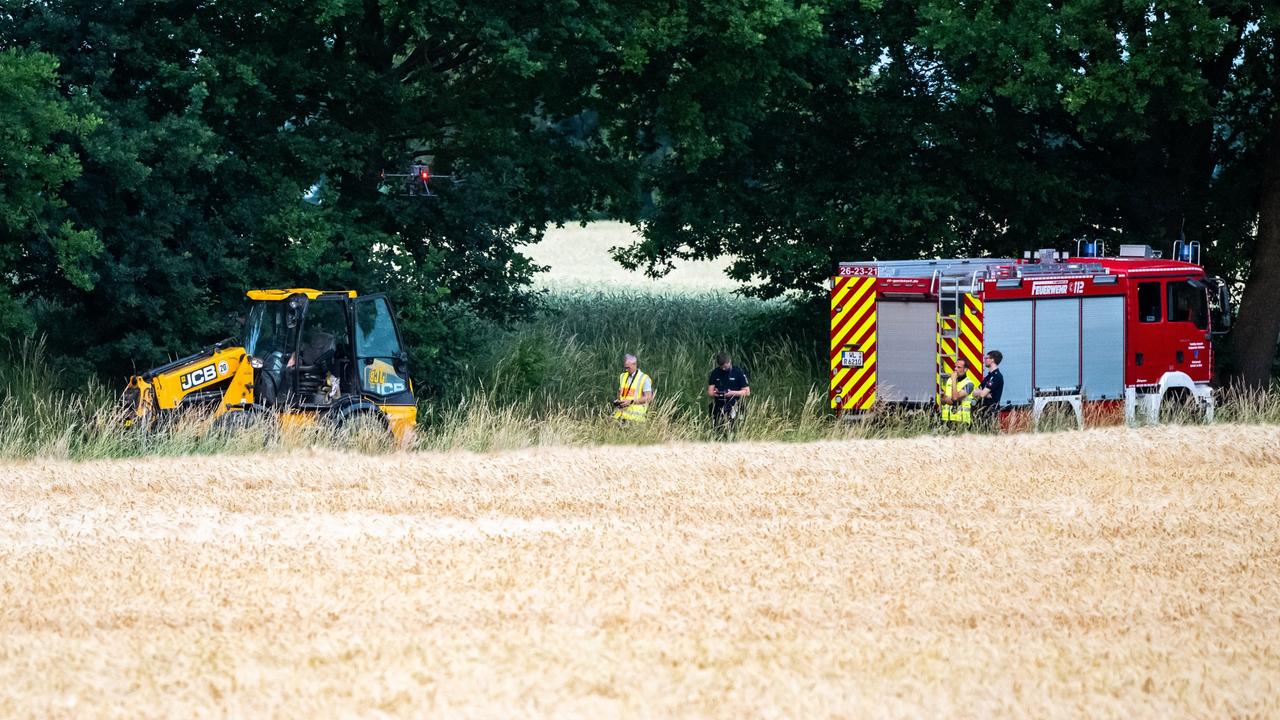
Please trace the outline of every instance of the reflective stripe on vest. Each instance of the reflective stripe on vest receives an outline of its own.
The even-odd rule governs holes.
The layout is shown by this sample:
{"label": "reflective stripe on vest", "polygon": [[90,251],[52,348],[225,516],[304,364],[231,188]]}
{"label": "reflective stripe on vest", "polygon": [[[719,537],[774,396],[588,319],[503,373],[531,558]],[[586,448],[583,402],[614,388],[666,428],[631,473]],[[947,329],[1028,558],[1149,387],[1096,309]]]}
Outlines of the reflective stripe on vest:
{"label": "reflective stripe on vest", "polygon": [[[967,424],[971,424],[972,394],[968,394],[956,404],[944,403],[941,409],[941,414],[943,422],[955,422]],[[949,398],[954,390],[952,381],[948,379],[943,394],[943,398]]]}
{"label": "reflective stripe on vest", "polygon": [[[651,379],[638,369],[634,377],[625,372],[621,373],[619,380],[619,386],[618,399],[637,401],[641,399],[646,382],[651,383]],[[624,408],[616,409],[613,416],[624,421],[637,422],[644,422],[647,410],[647,405],[633,404]]]}

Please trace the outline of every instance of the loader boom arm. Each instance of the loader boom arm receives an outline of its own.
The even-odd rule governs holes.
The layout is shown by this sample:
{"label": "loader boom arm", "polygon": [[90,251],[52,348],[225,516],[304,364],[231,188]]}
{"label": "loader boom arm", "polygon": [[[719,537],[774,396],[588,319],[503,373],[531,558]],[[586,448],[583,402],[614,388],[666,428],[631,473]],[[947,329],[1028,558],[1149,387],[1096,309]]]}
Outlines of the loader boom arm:
{"label": "loader boom arm", "polygon": [[213,409],[214,415],[221,415],[231,406],[242,405],[253,401],[253,371],[246,359],[245,350],[232,338],[210,346],[199,352],[173,361],[130,378],[120,402],[127,421],[144,419],[156,412],[187,407],[201,407]]}

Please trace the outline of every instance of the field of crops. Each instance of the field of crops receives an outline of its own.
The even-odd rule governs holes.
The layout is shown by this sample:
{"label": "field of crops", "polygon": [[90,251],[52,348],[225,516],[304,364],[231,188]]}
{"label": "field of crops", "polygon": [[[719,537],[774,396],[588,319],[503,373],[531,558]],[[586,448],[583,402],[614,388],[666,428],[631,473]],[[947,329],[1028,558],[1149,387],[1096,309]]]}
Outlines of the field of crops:
{"label": "field of crops", "polygon": [[611,252],[614,248],[624,248],[638,241],[641,237],[633,226],[616,221],[593,221],[584,226],[573,224],[562,227],[548,227],[544,240],[527,248],[526,253],[534,262],[548,269],[537,280],[539,287],[555,290],[594,288],[629,289],[633,291],[700,294],[709,291],[730,291],[739,285],[724,273],[731,259],[703,260],[674,260],[672,270],[660,278],[651,278],[639,271],[629,271],[613,260]]}
{"label": "field of crops", "polygon": [[536,449],[510,453],[353,455],[324,450],[182,459],[8,461],[0,487],[0,717],[234,715],[240,717],[390,715],[439,716],[965,716],[1219,717],[1280,714],[1280,436],[1272,426],[1221,426],[993,437],[892,439],[843,442]]}

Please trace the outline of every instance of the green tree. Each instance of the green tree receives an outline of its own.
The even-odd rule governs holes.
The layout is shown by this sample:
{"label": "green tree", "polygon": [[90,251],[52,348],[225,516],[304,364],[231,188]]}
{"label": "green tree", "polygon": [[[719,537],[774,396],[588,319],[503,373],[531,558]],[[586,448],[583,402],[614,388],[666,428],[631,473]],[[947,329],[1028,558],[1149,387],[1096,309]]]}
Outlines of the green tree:
{"label": "green tree", "polygon": [[[86,171],[68,192],[70,217],[97,232],[104,249],[92,267],[100,281],[91,289],[43,294],[40,325],[51,329],[54,349],[115,373],[150,364],[219,334],[221,311],[237,304],[247,286],[336,286],[389,291],[398,302],[426,378],[442,384],[465,345],[449,322],[470,314],[444,308],[453,303],[498,320],[526,312],[534,267],[517,249],[540,236],[547,223],[576,219],[600,204],[613,167],[584,115],[594,55],[609,45],[575,4],[455,2],[422,6],[395,2],[225,3],[60,0],[50,3],[4,0],[0,42],[35,46],[60,57],[62,86],[83,89],[103,121],[78,147]],[[414,159],[465,182],[433,182],[436,199],[406,198],[401,184],[382,182],[380,173],[405,170]]]}
{"label": "green tree", "polygon": [[[625,87],[613,138],[646,168],[642,186],[652,189],[652,205],[635,204],[631,218],[643,224],[644,241],[620,254],[623,261],[659,272],[675,257],[738,256],[731,273],[762,295],[816,292],[837,261],[857,258],[1006,253],[1037,247],[1070,247],[1081,237],[1167,246],[1181,235],[1203,242],[1210,269],[1246,281],[1236,340],[1238,369],[1253,383],[1265,379],[1280,331],[1280,254],[1274,198],[1274,162],[1264,162],[1274,139],[1277,10],[1268,2],[1178,0],[1165,3],[1033,2],[1029,0],[835,1],[816,10],[757,0],[722,13],[720,6],[686,1],[660,15],[697,18],[696,22],[663,25],[661,47]],[[629,68],[625,51],[615,63],[622,74]]]}
{"label": "green tree", "polygon": [[[1075,231],[1082,190],[1044,167],[1068,163],[1060,146],[1008,140],[1028,132],[1029,124],[1017,116],[957,108],[937,52],[915,40],[923,20],[915,3],[837,2],[814,8],[760,0],[743,9],[740,20],[751,32],[733,32],[718,23],[733,22],[708,3],[682,37],[667,36],[672,49],[652,64],[637,84],[641,97],[618,106],[637,109],[620,122],[634,122],[639,128],[616,136],[642,138],[630,150],[645,161],[644,186],[652,188],[653,206],[635,211],[644,228],[645,241],[621,254],[625,261],[659,270],[673,257],[738,256],[730,272],[763,296],[817,292],[839,259],[998,251]],[[693,107],[694,122],[684,122],[673,108]],[[730,67],[740,82],[725,82],[719,67]]]}
{"label": "green tree", "polygon": [[80,163],[66,141],[89,132],[97,121],[77,102],[59,93],[56,75],[57,59],[50,55],[0,47],[0,279],[0,333],[29,332],[34,329],[29,303],[42,289],[90,291],[96,279],[90,263],[102,248],[93,230],[78,229],[70,217],[61,193],[65,184],[80,174]]}
{"label": "green tree", "polygon": [[1092,234],[1167,248],[1181,236],[1204,243],[1208,269],[1245,282],[1239,320],[1233,334],[1235,374],[1252,385],[1263,385],[1270,376],[1280,330],[1280,233],[1280,180],[1275,148],[1280,139],[1274,82],[1280,71],[1276,56],[1280,14],[1272,2],[1179,0],[1155,4],[1095,2],[1065,3],[1046,13],[1042,4],[935,0],[925,5],[918,41],[937,49],[959,98],[972,98],[974,110],[1003,100],[1040,137],[1059,138],[1073,148],[1072,181],[1090,189],[1080,211],[1095,227]]}

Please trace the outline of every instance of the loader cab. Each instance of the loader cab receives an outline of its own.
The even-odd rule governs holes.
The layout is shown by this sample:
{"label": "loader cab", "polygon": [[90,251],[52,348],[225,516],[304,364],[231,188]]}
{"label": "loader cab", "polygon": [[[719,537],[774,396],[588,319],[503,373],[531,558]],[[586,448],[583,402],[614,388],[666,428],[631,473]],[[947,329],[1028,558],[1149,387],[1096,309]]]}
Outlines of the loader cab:
{"label": "loader cab", "polygon": [[352,406],[357,403],[411,407],[414,403],[406,353],[388,299],[382,294],[359,296],[354,291],[264,290],[249,292],[250,307],[245,324],[243,343],[255,371],[255,396],[260,404],[315,409]]}
{"label": "loader cab", "polygon": [[242,340],[246,355],[255,370],[255,394],[260,402],[272,404],[290,393],[285,372],[290,358],[297,348],[301,314],[297,307],[283,301],[258,299],[251,301],[244,325]]}

